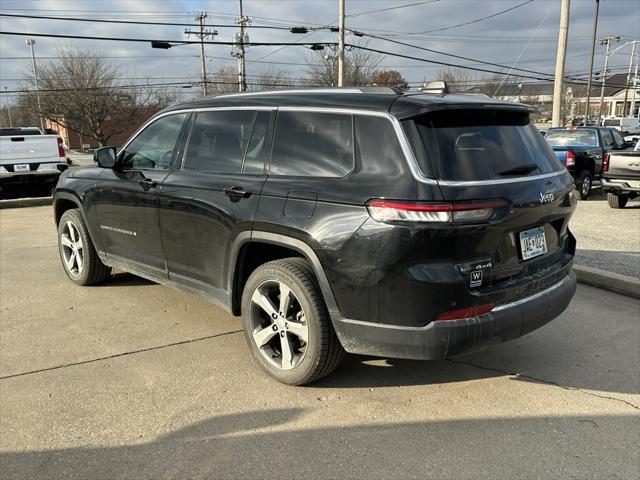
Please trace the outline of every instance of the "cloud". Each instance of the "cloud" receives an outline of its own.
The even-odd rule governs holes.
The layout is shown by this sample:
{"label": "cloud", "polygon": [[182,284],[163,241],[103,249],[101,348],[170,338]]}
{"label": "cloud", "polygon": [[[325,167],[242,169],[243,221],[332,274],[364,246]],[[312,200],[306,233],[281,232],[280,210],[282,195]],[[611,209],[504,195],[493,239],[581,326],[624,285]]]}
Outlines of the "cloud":
{"label": "cloud", "polygon": [[[422,35],[401,34],[442,28],[478,18],[517,4],[522,0],[442,0],[438,2],[347,18],[347,27],[363,31],[390,32],[399,40],[450,53],[510,65],[521,55],[518,67],[544,72],[553,72],[556,52],[560,2],[556,0],[537,0],[503,15],[466,26]],[[194,13],[199,10],[208,11],[210,23],[232,24],[238,8],[238,1],[140,0],[39,0],[2,0],[2,13],[12,13],[175,22],[191,22]],[[101,53],[120,66],[127,77],[149,77],[161,81],[199,81],[198,46],[183,46],[165,50],[152,50],[147,43],[109,42],[36,38],[36,54],[39,62],[49,61],[63,45]],[[0,29],[9,31],[166,39],[184,39],[184,27],[106,24],[26,19],[11,19],[4,17],[0,19]],[[253,19],[253,23],[286,25],[336,24],[338,6],[336,0],[244,0],[244,13]],[[573,1],[571,11],[570,36],[567,55],[567,71],[585,73],[588,67],[593,9],[593,1]],[[635,0],[604,0],[601,4],[598,34],[620,34],[625,42],[640,38],[640,3]],[[29,64],[30,52],[24,37],[2,36],[0,40],[0,87],[16,88]],[[396,68],[411,82],[434,78],[440,67],[386,55],[381,65]],[[300,77],[309,51],[303,47],[291,46],[270,55],[263,61],[289,62],[297,65],[274,65],[292,77]],[[473,63],[371,39],[370,47],[436,60],[464,64]],[[206,46],[210,69],[236,64],[228,46]],[[252,29],[249,33],[252,41],[299,41],[303,36],[281,31]],[[274,47],[251,47],[247,54],[249,76],[257,74],[270,65],[252,62],[278,49]],[[375,0],[347,1],[347,14],[380,8],[382,3]],[[612,58],[610,64],[613,71],[624,71],[629,61],[629,49],[621,51]],[[317,32],[308,36],[305,41],[336,41],[336,33]],[[236,29],[218,27],[218,40],[229,41]],[[384,1],[384,7],[414,3],[408,0]],[[602,47],[597,46],[596,69],[602,64]],[[347,42],[355,40],[349,34]]]}

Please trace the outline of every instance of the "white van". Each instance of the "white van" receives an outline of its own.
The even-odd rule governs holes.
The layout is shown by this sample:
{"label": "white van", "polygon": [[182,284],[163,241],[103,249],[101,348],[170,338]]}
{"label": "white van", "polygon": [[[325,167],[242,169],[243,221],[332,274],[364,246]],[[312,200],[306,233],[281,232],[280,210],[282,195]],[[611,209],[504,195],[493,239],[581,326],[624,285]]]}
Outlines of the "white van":
{"label": "white van", "polygon": [[622,135],[635,134],[640,133],[640,119],[635,117],[610,117],[604,119],[603,126],[607,127],[611,127],[615,128],[620,131]]}

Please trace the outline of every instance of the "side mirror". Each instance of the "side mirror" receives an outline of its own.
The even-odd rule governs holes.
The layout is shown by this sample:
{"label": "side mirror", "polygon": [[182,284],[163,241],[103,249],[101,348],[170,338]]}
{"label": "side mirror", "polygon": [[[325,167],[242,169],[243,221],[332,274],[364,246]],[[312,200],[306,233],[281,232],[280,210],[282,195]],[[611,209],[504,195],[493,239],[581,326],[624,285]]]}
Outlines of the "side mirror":
{"label": "side mirror", "polygon": [[93,156],[94,162],[98,164],[102,168],[114,168],[116,161],[116,147],[105,147],[94,150]]}
{"label": "side mirror", "polygon": [[637,142],[637,140],[633,141],[634,140],[627,140],[629,141],[625,141],[625,147],[628,148],[634,147]]}

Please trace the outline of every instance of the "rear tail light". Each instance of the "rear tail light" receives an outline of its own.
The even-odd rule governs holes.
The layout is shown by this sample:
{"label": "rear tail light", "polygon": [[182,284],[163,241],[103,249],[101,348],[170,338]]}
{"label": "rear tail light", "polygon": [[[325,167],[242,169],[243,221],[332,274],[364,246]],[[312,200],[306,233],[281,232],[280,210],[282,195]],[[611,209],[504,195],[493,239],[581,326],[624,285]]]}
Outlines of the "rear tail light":
{"label": "rear tail light", "polygon": [[65,151],[64,147],[63,140],[61,137],[57,137],[58,153],[59,157],[65,158]]}
{"label": "rear tail light", "polygon": [[603,157],[602,170],[602,172],[606,172],[609,170],[610,158],[610,154],[606,153]]}
{"label": "rear tail light", "polygon": [[571,167],[575,166],[575,156],[574,152],[570,151],[567,151],[566,155],[566,159],[565,166],[567,167]]}
{"label": "rear tail light", "polygon": [[476,317],[490,312],[494,307],[493,303],[485,305],[467,308],[453,310],[447,311],[439,315],[436,319],[436,321],[453,320],[459,319]]}
{"label": "rear tail light", "polygon": [[367,204],[367,208],[370,215],[374,220],[381,222],[449,223],[470,223],[486,221],[496,216],[497,212],[507,208],[510,204],[503,200],[494,200],[471,202],[449,203],[424,203],[400,201],[370,200]]}

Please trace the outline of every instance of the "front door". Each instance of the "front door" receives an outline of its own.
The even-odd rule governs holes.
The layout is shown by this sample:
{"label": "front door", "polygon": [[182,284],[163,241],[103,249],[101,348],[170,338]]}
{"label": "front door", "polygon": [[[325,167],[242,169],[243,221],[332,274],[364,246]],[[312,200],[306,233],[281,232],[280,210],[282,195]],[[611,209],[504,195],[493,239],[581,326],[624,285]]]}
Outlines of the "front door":
{"label": "front door", "polygon": [[182,113],[163,116],[152,122],[130,141],[118,155],[115,169],[104,170],[97,185],[96,206],[100,244],[107,257],[132,269],[148,273],[159,278],[166,278],[166,261],[161,240],[158,211],[158,193],[163,182],[169,173],[182,127],[187,114]]}
{"label": "front door", "polygon": [[181,168],[172,172],[164,182],[159,201],[160,220],[170,279],[202,292],[208,296],[223,302],[228,300],[227,283],[229,270],[227,263],[234,238],[242,231],[250,230],[262,187],[265,181],[264,162],[269,142],[272,117],[271,111],[237,110],[213,110],[197,112],[189,134]]}

